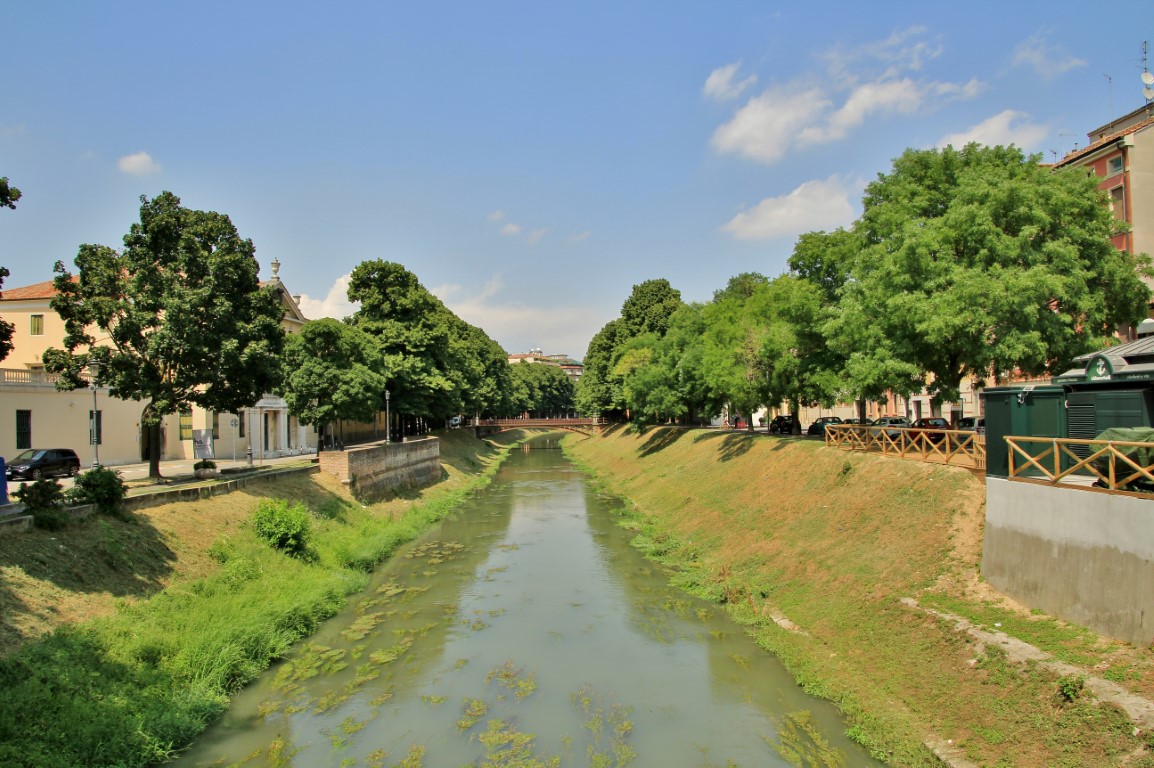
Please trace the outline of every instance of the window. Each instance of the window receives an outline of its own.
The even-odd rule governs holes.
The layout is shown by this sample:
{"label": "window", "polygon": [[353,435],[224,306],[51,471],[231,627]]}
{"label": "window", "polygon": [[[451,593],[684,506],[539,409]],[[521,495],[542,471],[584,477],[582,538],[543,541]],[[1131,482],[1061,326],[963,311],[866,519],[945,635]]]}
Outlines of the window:
{"label": "window", "polygon": [[30,316],[30,335],[35,336],[40,336],[44,335],[44,315],[40,314],[34,314]]}
{"label": "window", "polygon": [[32,441],[31,436],[31,410],[16,410],[16,449],[19,450],[31,448]]}
{"label": "window", "polygon": [[1109,190],[1111,206],[1115,218],[1122,220],[1126,220],[1125,200],[1124,187],[1119,186]]}
{"label": "window", "polygon": [[241,438],[245,438],[245,414],[240,412],[235,414],[237,422],[237,428],[238,430],[237,437]]}
{"label": "window", "polygon": [[182,410],[179,415],[179,439],[183,441],[192,439],[193,435],[192,414],[191,410]]}
{"label": "window", "polygon": [[89,425],[90,429],[89,442],[90,445],[102,445],[102,412],[98,410],[95,411],[89,410]]}
{"label": "window", "polygon": [[219,414],[215,412],[212,415],[212,436],[214,441],[220,439],[219,432]]}
{"label": "window", "polygon": [[1123,169],[1123,159],[1121,155],[1110,158],[1107,162],[1107,176],[1110,176],[1122,173]]}

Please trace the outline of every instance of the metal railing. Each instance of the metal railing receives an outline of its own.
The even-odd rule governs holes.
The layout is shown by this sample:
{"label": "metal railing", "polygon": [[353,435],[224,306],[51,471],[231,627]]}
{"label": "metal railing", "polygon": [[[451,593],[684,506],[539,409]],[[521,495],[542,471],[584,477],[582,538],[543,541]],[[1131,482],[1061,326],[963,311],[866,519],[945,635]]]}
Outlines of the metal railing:
{"label": "metal railing", "polygon": [[971,431],[835,424],[826,426],[824,433],[826,445],[843,449],[875,452],[910,459],[983,469],[986,465],[986,449],[984,436]]}
{"label": "metal railing", "polygon": [[1009,478],[1027,478],[1056,484],[1094,478],[1094,486],[1113,490],[1154,490],[1154,443],[1045,437],[1007,436]]}

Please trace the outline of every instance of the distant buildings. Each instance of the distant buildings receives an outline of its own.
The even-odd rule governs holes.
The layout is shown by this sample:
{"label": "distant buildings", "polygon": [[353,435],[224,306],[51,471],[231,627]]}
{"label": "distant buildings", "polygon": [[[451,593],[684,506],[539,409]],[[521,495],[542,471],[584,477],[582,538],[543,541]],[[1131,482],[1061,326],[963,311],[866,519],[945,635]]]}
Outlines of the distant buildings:
{"label": "distant buildings", "polygon": [[517,353],[508,355],[509,364],[532,363],[541,363],[559,367],[569,376],[575,387],[580,380],[583,370],[583,364],[564,354],[545,354],[539,349],[534,349],[527,353]]}

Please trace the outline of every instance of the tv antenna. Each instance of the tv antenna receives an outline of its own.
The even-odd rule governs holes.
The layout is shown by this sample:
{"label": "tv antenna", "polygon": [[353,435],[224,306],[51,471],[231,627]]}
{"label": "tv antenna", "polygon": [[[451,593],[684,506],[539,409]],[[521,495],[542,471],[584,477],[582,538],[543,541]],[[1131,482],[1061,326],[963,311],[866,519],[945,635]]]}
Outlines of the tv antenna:
{"label": "tv antenna", "polygon": [[1147,64],[1148,42],[1143,42],[1142,53],[1142,65],[1143,71],[1141,75],[1141,80],[1144,86],[1143,91],[1143,95],[1149,107],[1151,101],[1154,101],[1154,73],[1149,72]]}
{"label": "tv antenna", "polygon": [[1109,110],[1108,114],[1112,116],[1114,115],[1112,96],[1112,77],[1108,74],[1102,75],[1106,78],[1108,85],[1108,106]]}

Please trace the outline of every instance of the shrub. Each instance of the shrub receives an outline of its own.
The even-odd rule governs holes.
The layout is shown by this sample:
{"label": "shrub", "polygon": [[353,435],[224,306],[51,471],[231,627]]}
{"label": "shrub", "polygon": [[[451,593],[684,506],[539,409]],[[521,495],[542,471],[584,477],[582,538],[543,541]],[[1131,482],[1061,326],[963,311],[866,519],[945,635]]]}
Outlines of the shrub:
{"label": "shrub", "polygon": [[115,514],[122,511],[122,505],[127,493],[127,487],[118,471],[102,466],[98,466],[77,476],[74,487],[68,494],[68,500],[73,503],[88,504],[95,504],[102,513]]}
{"label": "shrub", "polygon": [[259,537],[275,549],[281,550],[295,557],[301,557],[308,554],[310,527],[310,516],[306,507],[299,502],[290,506],[287,501],[280,499],[268,499],[260,502],[254,514],[253,521],[255,531]]}
{"label": "shrub", "polygon": [[42,479],[29,484],[22,485],[13,496],[24,505],[33,518],[34,526],[48,530],[58,530],[68,523],[69,517],[65,507],[65,497],[61,485],[55,480]]}
{"label": "shrub", "polygon": [[194,470],[216,469],[217,465],[212,459],[203,459],[196,462],[193,467]]}

